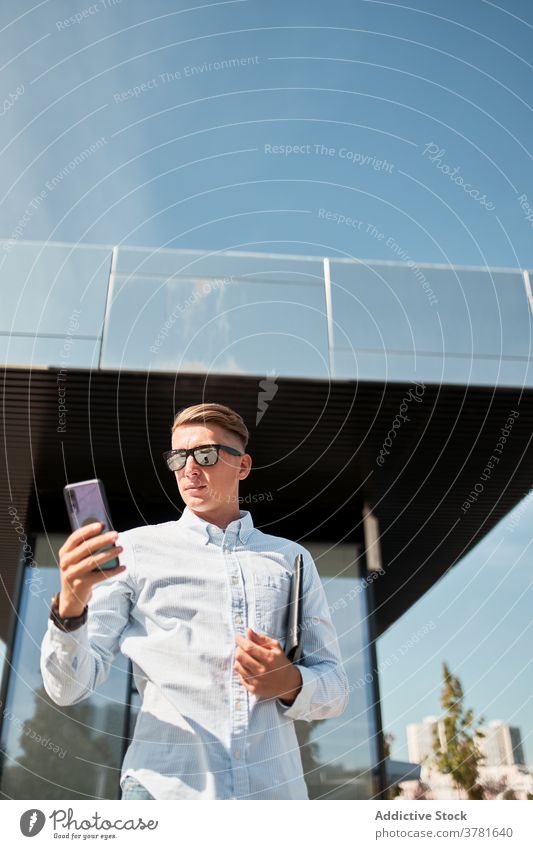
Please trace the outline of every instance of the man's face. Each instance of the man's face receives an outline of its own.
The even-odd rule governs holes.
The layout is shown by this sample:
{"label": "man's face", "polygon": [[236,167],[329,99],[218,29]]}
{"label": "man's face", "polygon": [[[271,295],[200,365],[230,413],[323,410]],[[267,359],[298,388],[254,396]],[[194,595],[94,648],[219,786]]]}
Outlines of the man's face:
{"label": "man's face", "polygon": [[[251,466],[251,457],[247,453],[241,457],[233,455],[221,449],[217,464],[210,466],[200,466],[192,455],[188,457],[185,466],[175,473],[180,493],[186,505],[195,512],[210,512],[229,504],[238,507],[238,491],[239,481],[247,477]],[[225,431],[219,425],[207,426],[194,424],[177,427],[172,436],[172,449],[186,449],[208,444],[224,444],[242,451],[242,444],[237,436]]]}

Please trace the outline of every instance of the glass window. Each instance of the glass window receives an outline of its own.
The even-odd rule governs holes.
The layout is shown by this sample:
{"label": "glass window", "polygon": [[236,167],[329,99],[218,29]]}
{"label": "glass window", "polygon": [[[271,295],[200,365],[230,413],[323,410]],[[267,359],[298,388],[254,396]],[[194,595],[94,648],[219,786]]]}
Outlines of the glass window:
{"label": "glass window", "polygon": [[[124,737],[128,698],[131,705],[127,733],[131,740],[140,705],[140,696],[129,673],[128,659],[119,654],[108,679],[90,698],[70,707],[61,707],[54,704],[44,691],[39,668],[40,646],[49,615],[49,599],[58,586],[57,567],[40,565],[55,561],[63,535],[40,535],[35,546],[36,568],[26,568],[14,649],[13,666],[3,718],[1,747],[3,756],[1,790],[8,798],[119,798],[120,769],[127,741]],[[373,794],[373,750],[374,726],[369,686],[365,594],[359,575],[357,546],[307,543],[321,576],[338,636],[351,691],[349,706],[341,717],[295,725],[302,752],[302,760],[310,797],[314,799],[347,799],[370,798]]]}
{"label": "glass window", "polygon": [[300,743],[305,776],[310,799],[368,799],[374,794],[373,775],[374,756],[372,746],[375,734],[370,687],[366,603],[364,587],[359,575],[358,548],[355,544],[338,544],[310,543],[306,541],[304,545],[312,554],[321,577],[338,637],[344,665],[350,684],[350,701],[343,715],[331,719],[294,723]]}
{"label": "glass window", "polygon": [[[37,567],[26,567],[14,647],[13,661],[6,702],[3,707],[1,747],[3,765],[0,790],[11,799],[50,799],[119,798],[119,782],[124,742],[123,738],[128,682],[128,659],[119,653],[107,680],[94,695],[73,706],[61,707],[52,702],[44,690],[40,670],[40,646],[48,621],[50,598],[60,585],[56,566],[41,565],[40,558],[45,544],[35,545]],[[56,541],[51,541],[51,547],[56,548]]]}

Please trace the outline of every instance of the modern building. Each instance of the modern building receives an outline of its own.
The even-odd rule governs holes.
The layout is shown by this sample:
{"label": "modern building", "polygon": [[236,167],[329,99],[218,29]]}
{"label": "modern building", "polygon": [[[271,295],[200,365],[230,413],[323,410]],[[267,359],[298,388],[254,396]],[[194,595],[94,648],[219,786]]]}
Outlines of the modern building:
{"label": "modern building", "polygon": [[[484,758],[483,766],[488,767],[505,767],[512,766],[525,767],[525,762],[520,729],[498,720],[494,720],[478,728],[484,735],[478,742],[479,748]],[[433,744],[434,734],[438,736],[440,745],[443,749],[446,745],[444,721],[433,716],[424,717],[423,722],[409,724],[406,729],[407,735],[408,751],[410,760],[416,763],[421,763],[433,754]]]}
{"label": "modern building", "polygon": [[433,751],[433,742],[435,732],[438,736],[440,745],[445,746],[444,723],[434,716],[424,717],[422,723],[412,723],[406,726],[406,731],[409,759],[416,763],[422,763],[426,758],[430,757]]}
{"label": "modern building", "polygon": [[[249,426],[254,467],[241,496],[257,527],[301,541],[316,559],[336,625],[351,692],[349,708],[340,718],[297,725],[310,797],[320,799],[356,799],[383,796],[389,783],[382,734],[375,640],[470,550],[530,489],[533,482],[532,419],[533,381],[531,287],[527,271],[359,261],[308,256],[208,252],[12,241],[1,244],[0,361],[4,362],[3,383],[0,536],[2,548],[1,638],[6,646],[2,685],[0,792],[3,798],[118,798],[121,763],[135,719],[139,699],[126,658],[118,654],[108,681],[89,699],[65,709],[50,702],[40,679],[39,651],[52,593],[58,589],[57,551],[69,531],[62,491],[66,482],[102,477],[117,530],[179,517],[182,507],[173,476],[164,467],[161,452],[167,449],[175,409],[213,399],[238,409]],[[402,776],[394,764],[394,783]]]}
{"label": "modern building", "polygon": [[525,766],[525,762],[520,729],[495,719],[479,729],[486,735],[480,742],[480,748],[485,758],[485,765],[489,767],[516,766]]}

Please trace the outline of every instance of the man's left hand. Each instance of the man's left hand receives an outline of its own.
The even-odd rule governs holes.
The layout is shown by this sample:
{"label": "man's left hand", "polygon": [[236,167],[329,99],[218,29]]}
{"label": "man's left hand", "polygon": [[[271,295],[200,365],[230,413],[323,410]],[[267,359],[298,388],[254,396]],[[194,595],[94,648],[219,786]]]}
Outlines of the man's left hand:
{"label": "man's left hand", "polygon": [[247,690],[259,698],[279,698],[287,705],[291,705],[300,691],[302,684],[302,677],[300,671],[285,655],[279,641],[248,628],[246,638],[237,633],[235,639],[237,644],[234,668]]}

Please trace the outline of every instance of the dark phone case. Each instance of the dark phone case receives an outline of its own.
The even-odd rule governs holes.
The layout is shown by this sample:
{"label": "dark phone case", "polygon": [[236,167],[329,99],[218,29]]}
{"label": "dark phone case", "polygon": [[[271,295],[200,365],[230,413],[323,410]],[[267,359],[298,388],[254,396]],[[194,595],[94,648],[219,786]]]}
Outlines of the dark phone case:
{"label": "dark phone case", "polygon": [[293,571],[289,604],[289,612],[287,634],[285,646],[285,654],[292,663],[302,659],[302,636],[301,632],[303,625],[303,555],[297,554],[295,560]]}
{"label": "dark phone case", "polygon": [[[109,508],[103,484],[100,478],[66,485],[63,490],[72,531],[96,521],[104,523],[103,533],[113,529]],[[111,560],[92,570],[92,572],[111,570],[119,566],[119,561],[116,557]],[[113,544],[97,549],[103,551],[113,547]],[[74,497],[76,508],[72,503]]]}

